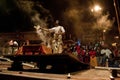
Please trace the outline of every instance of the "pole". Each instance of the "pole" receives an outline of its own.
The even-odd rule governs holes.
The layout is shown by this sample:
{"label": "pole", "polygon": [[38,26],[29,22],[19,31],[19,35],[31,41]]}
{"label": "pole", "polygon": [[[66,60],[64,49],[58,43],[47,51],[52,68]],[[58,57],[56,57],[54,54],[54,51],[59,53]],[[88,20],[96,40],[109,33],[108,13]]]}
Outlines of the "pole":
{"label": "pole", "polygon": [[112,0],[114,1],[114,4],[116,15],[118,27],[119,35],[120,33],[120,24],[119,21],[120,23],[119,19],[117,7],[116,2],[116,0]]}

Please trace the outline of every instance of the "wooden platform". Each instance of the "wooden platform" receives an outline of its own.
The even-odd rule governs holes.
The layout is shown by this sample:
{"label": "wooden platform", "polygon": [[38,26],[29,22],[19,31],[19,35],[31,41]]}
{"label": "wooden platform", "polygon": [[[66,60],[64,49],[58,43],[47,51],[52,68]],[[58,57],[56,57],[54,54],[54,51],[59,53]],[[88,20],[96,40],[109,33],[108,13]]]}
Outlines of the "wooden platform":
{"label": "wooden platform", "polygon": [[40,72],[46,72],[65,73],[71,72],[82,69],[88,69],[89,67],[89,65],[84,63],[80,62],[78,58],[71,54],[50,54],[46,55],[42,54],[44,55],[7,55],[3,57],[11,58],[9,59],[13,60],[13,62],[11,66],[12,67],[8,69],[11,70],[23,70],[22,66],[22,62],[34,62],[38,65],[36,65],[39,69]]}

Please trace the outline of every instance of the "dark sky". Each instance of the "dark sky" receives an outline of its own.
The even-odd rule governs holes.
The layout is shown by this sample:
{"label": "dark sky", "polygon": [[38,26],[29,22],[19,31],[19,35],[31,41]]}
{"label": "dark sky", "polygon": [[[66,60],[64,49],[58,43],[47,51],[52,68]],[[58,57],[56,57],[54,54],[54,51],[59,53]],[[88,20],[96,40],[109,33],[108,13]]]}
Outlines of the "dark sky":
{"label": "dark sky", "polygon": [[[27,9],[23,9],[26,8],[27,4],[26,3],[25,8],[23,4],[22,6],[19,5],[23,3],[18,4],[18,2],[16,2],[21,0],[0,0],[0,28],[1,26],[0,32],[7,32],[24,31],[29,31],[33,30],[33,22],[31,22],[31,18],[32,12],[30,14],[30,10],[33,11],[34,11],[34,9],[39,12],[42,16],[48,16],[46,15],[50,14],[53,16],[49,18],[58,19],[61,21],[62,25],[69,26],[69,25],[73,25],[74,24],[70,22],[72,21],[65,20],[65,14],[69,14],[66,12],[71,10],[69,9],[79,9],[79,12],[83,14],[83,17],[80,17],[80,21],[89,22],[89,18],[91,21],[91,17],[87,17],[87,19],[84,17],[88,16],[89,12],[88,14],[90,6],[94,5],[94,4],[98,3],[103,7],[104,11],[103,11],[105,15],[108,11],[110,14],[111,18],[115,17],[115,12],[113,4],[113,0],[30,0],[36,3],[37,4],[41,4],[43,8],[39,9],[40,6],[33,6],[35,7],[29,10],[29,6],[28,8],[28,12]],[[70,16],[72,16],[75,14],[72,15],[72,11]],[[46,17],[41,17],[44,18]],[[119,1],[120,1],[120,0],[117,0]],[[83,11],[84,9],[84,13]],[[73,18],[72,20],[74,20]]]}

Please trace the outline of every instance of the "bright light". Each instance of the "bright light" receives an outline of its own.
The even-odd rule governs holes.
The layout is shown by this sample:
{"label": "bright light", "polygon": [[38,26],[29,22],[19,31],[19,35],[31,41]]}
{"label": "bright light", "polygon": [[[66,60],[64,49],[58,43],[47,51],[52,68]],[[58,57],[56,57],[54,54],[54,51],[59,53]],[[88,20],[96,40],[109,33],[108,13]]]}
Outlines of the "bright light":
{"label": "bright light", "polygon": [[102,10],[101,9],[101,7],[97,5],[94,7],[95,12],[96,11]]}
{"label": "bright light", "polygon": [[90,10],[93,12],[97,12],[101,10],[101,7],[99,5],[95,5],[93,9]]}
{"label": "bright light", "polygon": [[103,30],[103,32],[106,32],[106,30]]}

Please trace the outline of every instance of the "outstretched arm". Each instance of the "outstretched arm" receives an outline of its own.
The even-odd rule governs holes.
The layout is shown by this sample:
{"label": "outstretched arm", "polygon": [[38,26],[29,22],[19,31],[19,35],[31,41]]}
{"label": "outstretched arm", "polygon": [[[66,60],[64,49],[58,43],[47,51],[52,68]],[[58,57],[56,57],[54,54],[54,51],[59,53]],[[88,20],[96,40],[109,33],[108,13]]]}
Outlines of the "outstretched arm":
{"label": "outstretched arm", "polygon": [[45,31],[49,31],[49,29],[41,27],[42,26],[38,25],[33,27],[37,30],[41,30],[40,29]]}

